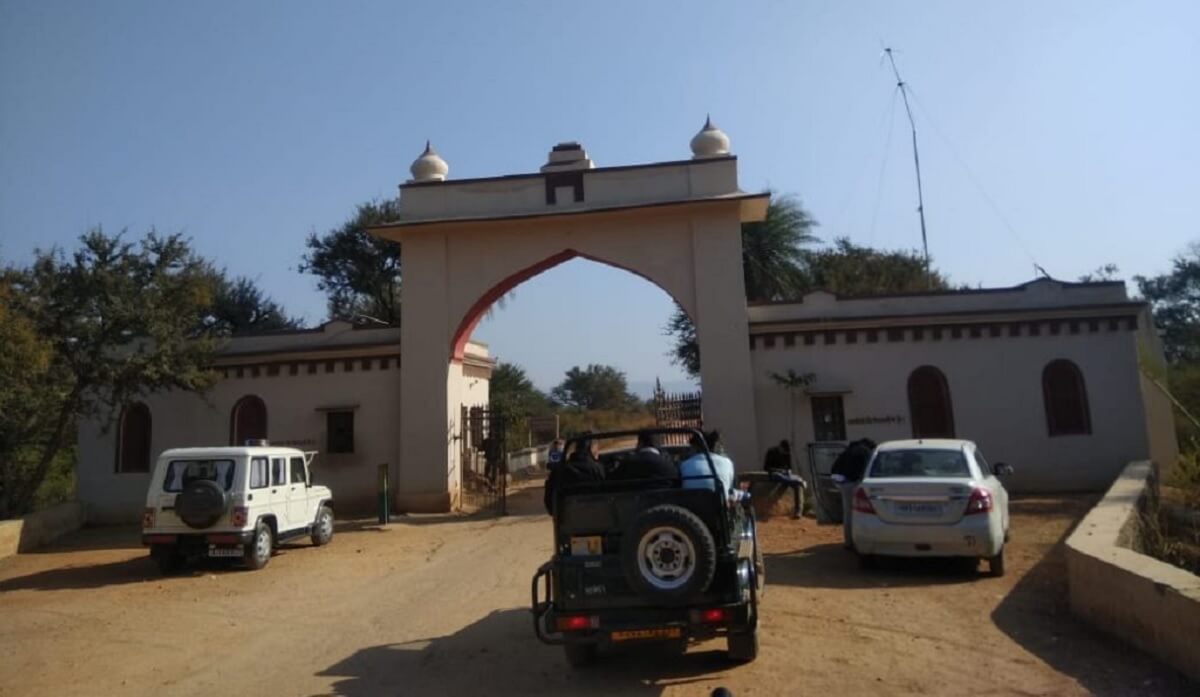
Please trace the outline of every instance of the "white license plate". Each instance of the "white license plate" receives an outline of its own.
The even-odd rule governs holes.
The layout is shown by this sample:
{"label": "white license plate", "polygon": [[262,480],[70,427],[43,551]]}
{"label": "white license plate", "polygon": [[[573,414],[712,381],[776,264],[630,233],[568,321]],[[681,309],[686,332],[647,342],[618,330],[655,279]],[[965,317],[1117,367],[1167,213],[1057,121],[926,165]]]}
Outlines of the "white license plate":
{"label": "white license plate", "polygon": [[238,547],[220,547],[210,546],[208,550],[208,557],[241,557],[243,554],[243,550]]}
{"label": "white license plate", "polygon": [[925,503],[900,503],[896,505],[897,514],[917,516],[940,516],[943,512],[943,508],[941,504]]}

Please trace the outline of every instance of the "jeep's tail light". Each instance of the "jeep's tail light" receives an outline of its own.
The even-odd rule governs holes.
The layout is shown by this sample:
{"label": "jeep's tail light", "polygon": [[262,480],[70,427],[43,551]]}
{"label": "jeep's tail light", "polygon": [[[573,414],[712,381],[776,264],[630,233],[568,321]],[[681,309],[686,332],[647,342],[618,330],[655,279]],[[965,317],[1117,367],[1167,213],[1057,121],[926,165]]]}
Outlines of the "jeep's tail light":
{"label": "jeep's tail light", "polygon": [[856,512],[875,515],[876,512],[865,489],[861,486],[856,489],[854,494],[853,509]]}
{"label": "jeep's tail light", "polygon": [[993,498],[990,492],[985,489],[979,488],[973,488],[970,493],[964,515],[966,515],[991,512],[993,506]]}
{"label": "jeep's tail light", "polygon": [[150,528],[154,527],[156,516],[156,509],[151,507],[146,507],[143,514],[142,523],[143,528]]}
{"label": "jeep's tail light", "polygon": [[599,618],[596,616],[574,615],[564,615],[556,618],[556,628],[560,631],[580,631],[595,628],[599,626]]}
{"label": "jeep's tail light", "polygon": [[246,526],[248,519],[248,508],[243,506],[237,506],[233,508],[231,519],[232,526],[241,527]]}
{"label": "jeep's tail light", "polygon": [[709,608],[698,612],[698,622],[705,624],[721,624],[726,622],[729,618],[728,612],[723,608]]}

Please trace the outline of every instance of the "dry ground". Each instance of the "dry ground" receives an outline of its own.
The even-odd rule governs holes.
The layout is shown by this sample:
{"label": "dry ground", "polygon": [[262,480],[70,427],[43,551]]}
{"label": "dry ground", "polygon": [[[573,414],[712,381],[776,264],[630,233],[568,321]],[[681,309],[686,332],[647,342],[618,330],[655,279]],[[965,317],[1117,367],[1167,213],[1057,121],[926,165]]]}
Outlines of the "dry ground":
{"label": "dry ground", "polygon": [[1008,577],[982,578],[958,565],[934,562],[894,564],[865,575],[839,546],[839,529],[780,518],[762,525],[769,586],[763,605],[762,650],[758,662],[735,668],[724,662],[720,644],[702,645],[681,656],[643,650],[610,657],[593,670],[571,673],[558,650],[535,641],[528,612],[529,576],[550,552],[550,526],[539,510],[540,488],[513,497],[514,515],[501,519],[414,518],[382,528],[366,523],[344,523],[330,547],[287,546],[264,571],[252,573],[215,566],[182,577],[158,578],[131,529],[88,530],[47,551],[0,561],[0,695],[506,695],[704,695],[720,684],[742,696],[872,694],[1169,695],[1197,693],[1176,674],[1138,652],[1088,631],[1066,613],[1060,540],[1090,502],[1084,499],[1025,499],[1014,504]]}

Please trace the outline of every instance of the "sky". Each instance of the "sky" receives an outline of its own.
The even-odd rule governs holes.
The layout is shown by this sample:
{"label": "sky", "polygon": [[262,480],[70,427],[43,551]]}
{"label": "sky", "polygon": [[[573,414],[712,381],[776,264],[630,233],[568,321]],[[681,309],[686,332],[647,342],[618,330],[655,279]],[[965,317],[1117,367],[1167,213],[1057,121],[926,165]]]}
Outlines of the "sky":
{"label": "sky", "polygon": [[[535,171],[556,141],[579,140],[599,167],[687,158],[689,141],[709,113],[732,140],[743,190],[795,194],[819,222],[818,236],[889,248],[920,247],[909,130],[880,48],[891,45],[914,97],[931,253],[936,266],[961,285],[1006,286],[1031,279],[1035,264],[1068,281],[1110,262],[1126,277],[1166,271],[1172,257],[1200,234],[1200,3],[1190,2],[654,2],[249,2],[239,3],[0,1],[0,261],[24,264],[36,247],[69,246],[87,229],[184,232],[201,252],[233,273],[253,278],[292,313],[315,325],[325,318],[325,303],[312,278],[297,271],[306,235],[340,225],[361,201],[391,197],[429,137],[457,179]],[[684,375],[665,358],[670,345],[662,331],[672,300],[648,282],[602,265],[574,260],[527,282],[475,333],[502,359],[523,365],[540,387],[549,388],[574,364],[613,363],[642,389],[657,377],[678,386]]]}

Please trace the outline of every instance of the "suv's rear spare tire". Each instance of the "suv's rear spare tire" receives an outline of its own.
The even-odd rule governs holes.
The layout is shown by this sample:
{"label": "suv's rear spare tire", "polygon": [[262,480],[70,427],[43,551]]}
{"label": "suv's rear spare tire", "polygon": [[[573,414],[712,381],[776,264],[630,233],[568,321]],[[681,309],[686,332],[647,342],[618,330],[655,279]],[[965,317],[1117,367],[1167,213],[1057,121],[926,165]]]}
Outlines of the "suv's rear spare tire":
{"label": "suv's rear spare tire", "polygon": [[186,484],[180,494],[176,497],[175,506],[176,513],[183,522],[192,528],[201,529],[209,527],[216,523],[226,511],[229,503],[228,495],[219,484],[210,480],[195,480]]}
{"label": "suv's rear spare tire", "polygon": [[684,604],[708,588],[715,574],[716,562],[716,549],[712,535],[700,518],[690,511],[676,505],[660,505],[649,508],[636,517],[623,536],[621,556],[625,577],[634,591],[666,604]]}

